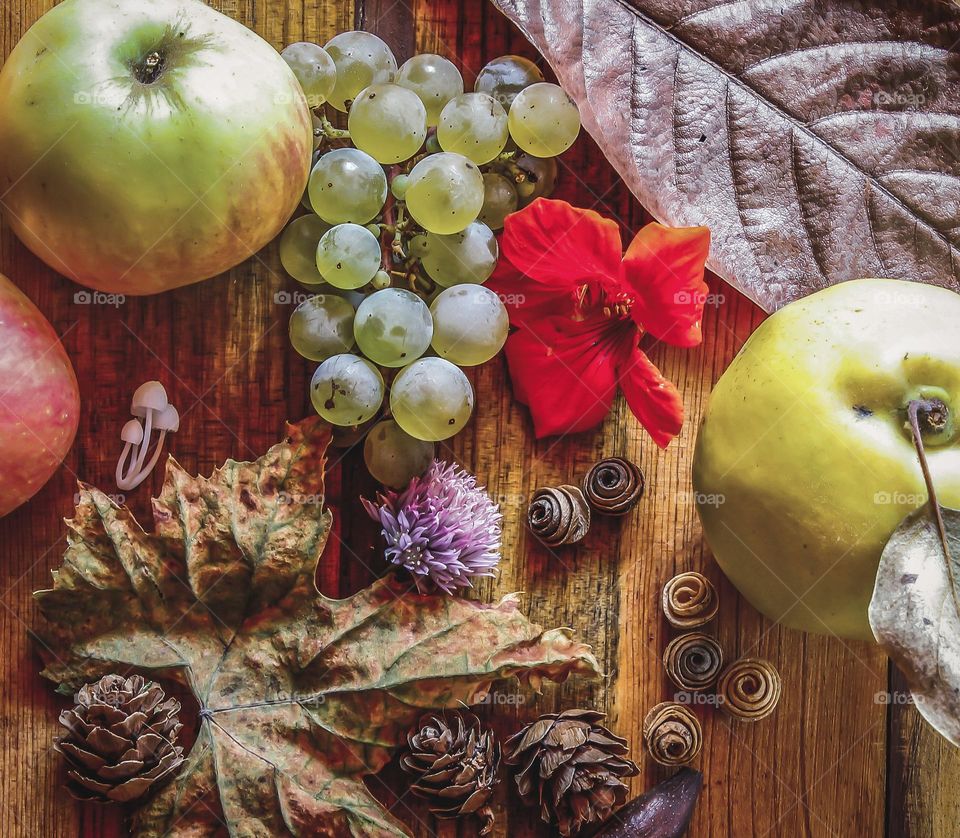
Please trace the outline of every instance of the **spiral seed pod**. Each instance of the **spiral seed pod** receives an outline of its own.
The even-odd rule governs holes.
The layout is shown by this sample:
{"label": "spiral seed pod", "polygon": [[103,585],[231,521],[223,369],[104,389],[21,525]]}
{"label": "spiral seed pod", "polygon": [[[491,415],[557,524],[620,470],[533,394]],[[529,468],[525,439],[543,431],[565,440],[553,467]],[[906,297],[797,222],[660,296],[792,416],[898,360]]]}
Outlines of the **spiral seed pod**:
{"label": "spiral seed pod", "polygon": [[576,486],[562,485],[556,488],[544,488],[537,490],[528,510],[528,525],[533,534],[544,544],[551,547],[576,543],[583,539],[590,527],[590,509],[580,489]]}
{"label": "spiral seed pod", "polygon": [[735,662],[728,667],[721,676],[717,688],[721,708],[731,716],[744,721],[756,721],[771,715],[779,702],[782,689],[781,678],[776,668],[767,660],[745,658]]}
{"label": "spiral seed pod", "polygon": [[679,688],[694,691],[707,689],[715,683],[723,666],[723,655],[721,646],[713,637],[700,633],[688,633],[674,638],[666,647],[663,658],[665,668],[672,682]]}
{"label": "spiral seed pod", "polygon": [[673,626],[683,629],[692,629],[705,624],[716,616],[719,603],[715,588],[707,578],[697,572],[689,571],[677,575],[668,581],[664,587],[662,597],[662,608],[667,619]]}
{"label": "spiral seed pod", "polygon": [[590,469],[583,482],[583,492],[589,504],[597,513],[612,516],[622,516],[629,512],[639,501],[644,491],[645,481],[643,473],[639,467],[625,458],[608,458],[598,462]]}
{"label": "spiral seed pod", "polygon": [[660,764],[668,766],[682,765],[691,762],[700,752],[702,745],[702,730],[699,720],[686,706],[673,702],[663,702],[652,708],[648,713],[643,724],[643,735],[648,750],[652,758]]}

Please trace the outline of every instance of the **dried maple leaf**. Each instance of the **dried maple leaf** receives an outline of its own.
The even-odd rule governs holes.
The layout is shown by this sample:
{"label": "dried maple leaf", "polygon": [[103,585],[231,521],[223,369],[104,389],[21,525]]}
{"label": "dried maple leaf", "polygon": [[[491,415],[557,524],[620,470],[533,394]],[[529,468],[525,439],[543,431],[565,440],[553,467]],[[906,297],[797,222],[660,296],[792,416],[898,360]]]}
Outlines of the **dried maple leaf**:
{"label": "dried maple leaf", "polygon": [[136,815],[133,828],[138,835],[222,835],[401,836],[409,833],[368,791],[361,778],[380,770],[423,710],[476,703],[496,679],[515,675],[537,686],[542,678],[561,680],[572,672],[598,673],[595,657],[564,628],[544,632],[519,613],[513,596],[491,606],[443,595],[419,596],[392,579],[382,580],[346,600],[332,600],[316,592],[315,570],[330,528],[331,514],[323,508],[323,471],[330,430],[317,419],[290,426],[290,436],[253,464],[229,461],[208,479],[188,476],[171,458],[161,496],[154,501],[155,533],[144,532],[130,513],[93,488],[82,485],[75,519],[68,522],[70,543],[52,589],[36,594],[47,624],[38,634],[48,676],[67,692],[110,671],[147,670],[183,681],[192,691],[201,707],[198,738],[180,774]]}
{"label": "dried maple leaf", "polygon": [[544,55],[581,109],[585,125],[636,196],[659,221],[680,226],[708,225],[713,233],[710,267],[769,311],[827,285],[852,278],[880,276],[927,281],[957,289],[960,278],[960,230],[957,208],[960,197],[960,70],[955,51],[960,32],[960,15],[952,5],[921,0],[883,4],[868,0],[794,0],[789,3],[733,0],[494,0]]}

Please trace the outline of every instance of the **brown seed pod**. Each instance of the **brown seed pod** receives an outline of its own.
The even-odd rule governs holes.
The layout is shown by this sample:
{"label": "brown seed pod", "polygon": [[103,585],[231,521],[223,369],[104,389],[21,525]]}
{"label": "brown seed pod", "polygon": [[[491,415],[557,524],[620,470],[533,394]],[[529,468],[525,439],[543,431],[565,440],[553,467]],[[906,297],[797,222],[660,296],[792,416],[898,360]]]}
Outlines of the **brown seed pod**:
{"label": "brown seed pod", "polygon": [[675,576],[665,584],[662,595],[662,608],[667,619],[673,626],[683,629],[692,629],[705,624],[716,616],[719,603],[715,588],[706,577],[697,572],[689,571]]}
{"label": "brown seed pod", "polygon": [[668,675],[675,685],[682,689],[694,691],[707,689],[715,683],[723,665],[723,654],[721,646],[713,637],[700,633],[687,633],[674,638],[667,646],[664,652],[663,661]]}
{"label": "brown seed pod", "polygon": [[776,668],[768,660],[745,658],[735,662],[728,667],[721,676],[717,688],[721,708],[731,716],[744,721],[757,721],[771,715],[779,702],[782,689],[781,678]]}
{"label": "brown seed pod", "polygon": [[590,527],[590,509],[580,489],[576,486],[562,485],[555,488],[541,488],[535,493],[528,510],[528,525],[533,534],[544,544],[550,547],[576,543],[583,539]]}
{"label": "brown seed pod", "polygon": [[643,725],[643,735],[648,750],[652,758],[660,764],[668,766],[682,765],[691,762],[700,752],[702,745],[702,730],[699,720],[686,706],[673,702],[663,702],[652,708],[645,718]]}
{"label": "brown seed pod", "polygon": [[616,457],[602,460],[594,465],[583,480],[583,492],[586,499],[593,509],[600,514],[615,516],[622,516],[629,512],[639,501],[644,491],[645,481],[643,473],[638,466],[626,459]]}

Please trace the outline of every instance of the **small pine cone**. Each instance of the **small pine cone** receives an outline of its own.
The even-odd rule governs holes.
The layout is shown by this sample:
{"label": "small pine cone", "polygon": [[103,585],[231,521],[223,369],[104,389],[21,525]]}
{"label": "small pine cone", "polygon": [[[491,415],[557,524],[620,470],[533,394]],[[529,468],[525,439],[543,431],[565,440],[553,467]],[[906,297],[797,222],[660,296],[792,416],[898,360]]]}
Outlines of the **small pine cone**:
{"label": "small pine cone", "polygon": [[710,636],[700,633],[687,633],[674,638],[667,646],[664,652],[663,661],[668,675],[675,685],[682,689],[694,691],[707,689],[715,683],[723,666],[723,652],[718,642]]}
{"label": "small pine cone", "polygon": [[105,802],[130,802],[143,796],[150,787],[171,775],[183,763],[183,749],[175,743],[181,727],[178,717],[180,703],[174,698],[167,699],[161,686],[138,675],[130,676],[106,675],[96,683],[83,686],[75,696],[76,707],[61,713],[59,722],[69,732],[56,740],[54,746],[65,758],[69,765],[67,789],[78,799]]}
{"label": "small pine cone", "polygon": [[400,757],[401,767],[416,778],[410,790],[430,803],[430,812],[440,818],[451,819],[474,814],[483,821],[479,835],[488,835],[492,830],[495,819],[489,802],[497,783],[501,754],[499,745],[492,730],[483,730],[477,717],[468,712],[451,711],[443,715],[427,715],[422,718],[418,727],[408,735],[409,752]]}
{"label": "small pine cone", "polygon": [[622,516],[628,513],[639,501],[644,491],[645,481],[643,473],[638,466],[626,459],[617,457],[601,460],[590,469],[583,482],[583,492],[588,502],[595,511],[601,514],[613,516]]}
{"label": "small pine cone", "polygon": [[604,821],[625,801],[628,788],[619,778],[638,775],[638,766],[623,756],[628,753],[627,742],[598,724],[606,714],[585,710],[570,710],[559,714],[549,714],[526,726],[505,744],[507,764],[522,766],[515,778],[520,795],[529,806],[539,802],[542,821],[556,824],[561,836],[577,836],[582,829]]}
{"label": "small pine cone", "polygon": [[745,658],[732,663],[720,677],[717,689],[721,709],[731,716],[743,721],[756,721],[765,718],[773,713],[780,699],[782,688],[781,678],[776,668],[768,661],[759,659]]}
{"label": "small pine cone", "polygon": [[562,485],[556,488],[540,488],[535,494],[528,510],[528,524],[534,535],[545,545],[551,547],[577,543],[584,538],[590,526],[590,508],[580,489],[576,486]]}
{"label": "small pine cone", "polygon": [[643,734],[650,755],[658,763],[667,766],[677,766],[691,762],[700,752],[702,745],[702,730],[699,720],[685,705],[672,702],[664,702],[652,708],[648,713],[643,724]]}
{"label": "small pine cone", "polygon": [[701,626],[713,619],[717,614],[719,602],[715,588],[709,580],[701,574],[693,571],[688,571],[674,576],[665,584],[662,594],[662,606],[665,617],[675,628],[690,629]]}

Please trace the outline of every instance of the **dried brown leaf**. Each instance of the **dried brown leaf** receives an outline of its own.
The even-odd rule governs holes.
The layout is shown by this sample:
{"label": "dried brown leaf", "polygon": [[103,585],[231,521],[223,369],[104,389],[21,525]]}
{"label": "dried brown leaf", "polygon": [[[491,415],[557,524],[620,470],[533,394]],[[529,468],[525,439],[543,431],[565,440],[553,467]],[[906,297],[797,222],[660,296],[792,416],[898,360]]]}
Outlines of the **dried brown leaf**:
{"label": "dried brown leaf", "polygon": [[712,232],[711,268],[769,311],[834,282],[860,277],[885,276],[960,287],[960,60],[955,51],[960,32],[960,16],[955,6],[921,0],[888,4],[859,0],[796,0],[786,3],[737,0],[494,0],[544,55],[569,93],[579,102],[586,127],[640,201],[658,220],[675,225],[708,225]]}
{"label": "dried brown leaf", "polygon": [[596,659],[563,628],[544,632],[519,613],[514,596],[490,606],[444,595],[420,596],[389,577],[342,601],[319,595],[313,577],[332,522],[323,505],[325,452],[330,429],[315,419],[290,427],[290,436],[253,464],[229,461],[210,478],[192,477],[170,459],[161,496],[154,502],[155,532],[145,532],[130,513],[90,486],[83,486],[62,567],[54,573],[53,589],[36,594],[47,623],[38,633],[47,676],[68,692],[111,671],[146,670],[184,682],[201,706],[199,737],[178,775],[136,815],[137,835],[229,835],[403,836],[408,830],[373,798],[361,779],[380,770],[423,710],[474,704],[495,680],[515,675],[536,686],[544,677],[560,681],[572,672],[597,673]]}

